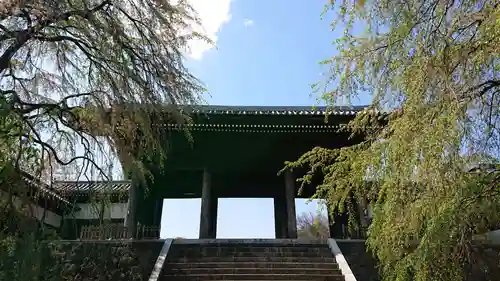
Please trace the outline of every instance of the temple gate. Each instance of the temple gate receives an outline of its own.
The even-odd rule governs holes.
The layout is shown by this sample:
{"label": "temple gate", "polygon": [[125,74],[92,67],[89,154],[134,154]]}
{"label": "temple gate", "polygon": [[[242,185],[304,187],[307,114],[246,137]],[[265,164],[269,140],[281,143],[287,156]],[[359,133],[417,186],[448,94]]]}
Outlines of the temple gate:
{"label": "temple gate", "polygon": [[[317,146],[329,148],[336,148],[351,145],[362,141],[362,136],[349,138],[349,132],[339,132],[339,128],[354,118],[365,107],[343,107],[327,108],[290,107],[196,106],[188,109],[194,122],[188,126],[193,139],[191,144],[179,124],[159,124],[164,127],[166,143],[167,160],[163,165],[163,171],[158,171],[159,163],[150,163],[155,175],[154,182],[150,182],[147,194],[137,183],[133,183],[130,192],[129,203],[125,225],[132,230],[138,222],[143,225],[160,225],[163,198],[183,199],[188,198],[201,198],[200,231],[199,238],[215,238],[217,226],[217,198],[274,198],[274,209],[276,238],[297,238],[295,206],[295,198],[310,198],[315,192],[315,186],[307,186],[300,195],[296,178],[304,171],[286,171],[278,177],[278,173],[284,166],[284,162],[296,159],[306,152]],[[340,235],[342,225],[337,223],[330,226],[332,238]]]}

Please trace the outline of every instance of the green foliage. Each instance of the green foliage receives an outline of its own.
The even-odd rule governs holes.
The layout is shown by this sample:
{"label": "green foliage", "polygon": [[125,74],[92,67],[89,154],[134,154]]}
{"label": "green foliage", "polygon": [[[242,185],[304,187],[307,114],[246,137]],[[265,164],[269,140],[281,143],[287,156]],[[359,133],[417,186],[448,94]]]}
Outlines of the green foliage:
{"label": "green foliage", "polygon": [[[207,39],[197,33],[190,33],[190,25],[199,23],[195,12],[185,1],[111,0],[93,0],[59,1],[47,0],[27,1],[7,0],[0,3],[0,183],[1,190],[0,250],[5,260],[0,261],[5,280],[34,280],[40,267],[40,251],[39,240],[50,239],[43,224],[34,223],[32,205],[35,197],[27,187],[21,173],[28,172],[36,179],[49,184],[57,172],[63,175],[62,180],[79,180],[96,171],[92,180],[109,178],[107,167],[118,156],[133,180],[146,182],[151,162],[161,163],[166,156],[163,149],[164,141],[158,136],[163,133],[161,124],[167,122],[186,122],[185,117],[177,108],[178,104],[199,102],[204,89],[199,81],[185,68],[183,52],[190,38]],[[101,271],[103,278],[115,278],[117,273]],[[131,106],[148,104],[147,108]],[[82,266],[90,266],[86,260]],[[64,280],[74,280],[66,276]]]}
{"label": "green foliage", "polygon": [[129,280],[144,280],[148,278],[153,264],[144,264],[145,257],[149,262],[154,261],[155,256],[153,252],[149,253],[151,255],[140,256],[136,250],[128,243],[75,243],[59,243],[45,244],[45,248],[43,254],[47,257],[46,262],[42,263],[43,272],[39,276],[40,280],[49,280],[54,281],[73,280],[77,278],[82,281],[87,280],[120,280],[124,279]]}
{"label": "green foliage", "polygon": [[37,280],[33,277],[38,276],[40,268],[39,266],[41,261],[37,254],[39,246],[32,234],[28,235],[23,235],[22,237],[9,235],[9,236],[2,235],[0,242],[0,280]]}
{"label": "green foliage", "polygon": [[331,68],[325,81],[315,86],[328,104],[349,103],[362,93],[372,94],[373,102],[370,109],[388,114],[361,114],[349,125],[355,134],[364,130],[367,140],[358,145],[334,150],[315,148],[296,161],[287,164],[288,168],[307,166],[311,170],[303,179],[306,183],[317,173],[324,175],[323,184],[319,187],[317,197],[327,197],[329,204],[341,211],[346,202],[368,199],[375,209],[367,243],[380,261],[385,280],[463,280],[464,270],[471,252],[472,236],[487,230],[500,222],[500,185],[498,173],[469,174],[465,171],[473,165],[498,161],[500,154],[500,20],[500,5],[495,1],[383,1],[330,1],[337,17],[332,24],[333,28],[344,28],[344,36],[334,42],[338,53],[323,63]]}
{"label": "green foliage", "polygon": [[80,280],[84,281],[105,280],[144,280],[148,278],[153,264],[156,259],[158,252],[146,247],[137,247],[129,243],[116,243],[112,242],[106,243],[89,243],[73,242],[69,243],[59,242],[41,242],[36,239],[28,239],[2,239],[0,243],[1,250],[0,255],[0,280],[20,280],[33,281],[37,280],[52,281],[61,281]]}
{"label": "green foliage", "polygon": [[[162,160],[165,156],[161,147],[164,143],[158,138],[162,123],[169,121],[185,122],[185,118],[177,109],[178,104],[199,102],[204,89],[199,81],[188,72],[183,63],[183,52],[192,38],[207,39],[197,33],[189,33],[190,25],[199,23],[196,13],[184,0],[174,4],[169,1],[136,1],[94,0],[60,1],[44,0],[32,2],[8,0],[0,3],[0,18],[2,25],[0,32],[0,114],[0,148],[5,149],[4,143],[9,143],[9,151],[24,151],[30,147],[37,147],[44,164],[44,169],[58,167],[71,173],[73,181],[91,168],[105,180],[107,173],[98,160],[111,156],[103,144],[108,143],[129,171],[133,170],[134,177],[144,180],[149,171],[142,158],[153,155]],[[147,109],[132,106],[137,104],[148,105]],[[96,140],[96,134],[103,137]]]}

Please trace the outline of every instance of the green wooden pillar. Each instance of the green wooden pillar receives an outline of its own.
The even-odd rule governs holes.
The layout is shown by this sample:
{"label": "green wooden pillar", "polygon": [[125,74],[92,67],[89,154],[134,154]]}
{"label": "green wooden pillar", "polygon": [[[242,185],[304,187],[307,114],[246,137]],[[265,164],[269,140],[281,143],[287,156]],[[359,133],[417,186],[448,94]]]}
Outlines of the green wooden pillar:
{"label": "green wooden pillar", "polygon": [[287,170],[285,173],[285,200],[286,204],[287,222],[287,237],[285,238],[296,239],[297,237],[297,229],[296,210],[295,205],[296,187],[296,183],[295,178],[291,170]]}
{"label": "green wooden pillar", "polygon": [[211,176],[208,170],[203,170],[202,190],[201,207],[200,222],[199,239],[216,239],[217,224],[217,220],[218,198],[214,193],[212,189],[211,182]]}
{"label": "green wooden pillar", "polygon": [[280,188],[278,193],[274,196],[274,211],[275,233],[275,239],[281,239],[286,238],[288,230],[288,224],[285,196],[285,192],[284,188]]}

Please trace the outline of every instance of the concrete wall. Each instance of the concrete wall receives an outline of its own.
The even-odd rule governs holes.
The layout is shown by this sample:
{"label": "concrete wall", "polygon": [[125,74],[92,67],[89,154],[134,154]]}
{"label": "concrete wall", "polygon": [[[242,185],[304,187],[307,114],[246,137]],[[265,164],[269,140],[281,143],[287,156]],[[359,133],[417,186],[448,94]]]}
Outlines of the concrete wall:
{"label": "concrete wall", "polygon": [[[98,219],[100,212],[101,204],[97,202],[93,203],[88,203],[76,204],[81,210],[74,213],[74,219],[83,219],[87,220],[94,219]],[[124,219],[126,215],[127,209],[127,203],[112,203],[105,205],[104,215],[104,219]]]}
{"label": "concrete wall", "polygon": [[500,245],[500,229],[497,230],[489,232],[479,235],[475,235],[474,238],[476,240],[488,243],[489,244],[496,245]]}
{"label": "concrete wall", "polygon": [[378,281],[382,280],[378,273],[377,264],[371,253],[367,252],[365,240],[349,240],[337,239],[335,240],[351,269],[354,275],[358,281]]}
{"label": "concrete wall", "polygon": [[33,212],[35,217],[41,222],[43,218],[43,222],[54,227],[58,228],[61,226],[62,218],[61,216],[55,213],[40,207],[36,205],[32,205],[33,207]]}
{"label": "concrete wall", "polygon": [[[43,222],[48,225],[58,228],[61,226],[62,218],[61,216],[51,211],[45,209],[41,207],[36,204],[28,204],[27,206],[23,204],[22,199],[16,196],[13,196],[13,203],[16,208],[20,209],[23,207],[28,207],[28,214],[26,215],[32,216],[38,220]],[[0,197],[4,197],[4,195],[6,199],[8,195],[5,191],[0,191]]]}

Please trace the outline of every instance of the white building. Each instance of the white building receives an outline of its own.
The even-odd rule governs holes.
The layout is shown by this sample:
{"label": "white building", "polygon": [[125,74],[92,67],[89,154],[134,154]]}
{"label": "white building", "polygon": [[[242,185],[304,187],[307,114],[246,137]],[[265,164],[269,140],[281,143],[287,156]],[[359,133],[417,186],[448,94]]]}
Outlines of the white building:
{"label": "white building", "polygon": [[92,182],[85,181],[75,182],[54,182],[51,186],[36,179],[26,173],[20,173],[26,185],[13,191],[11,186],[6,185],[0,186],[0,198],[7,199],[11,193],[14,206],[45,225],[57,231],[63,239],[74,239],[81,238],[83,227],[103,225],[123,227],[127,211],[128,193],[130,186],[130,181]]}

